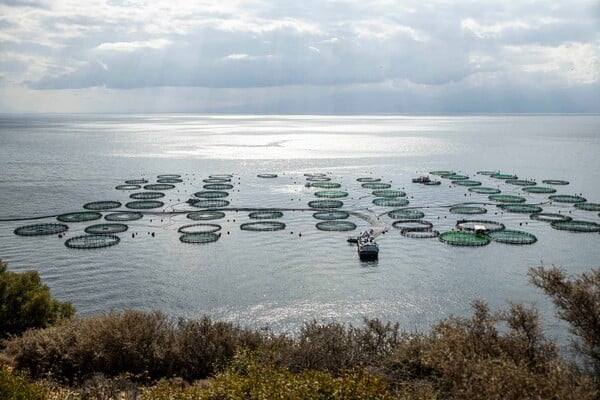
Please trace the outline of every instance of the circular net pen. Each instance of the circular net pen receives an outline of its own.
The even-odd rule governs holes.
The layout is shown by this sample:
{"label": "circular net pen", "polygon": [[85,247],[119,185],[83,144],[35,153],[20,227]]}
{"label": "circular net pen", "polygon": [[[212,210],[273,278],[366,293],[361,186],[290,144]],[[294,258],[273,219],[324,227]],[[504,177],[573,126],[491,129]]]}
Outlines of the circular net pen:
{"label": "circular net pen", "polygon": [[341,184],[339,183],[324,181],[326,182],[314,182],[310,183],[311,188],[312,187],[326,189],[336,189],[341,187]]}
{"label": "circular net pen", "polygon": [[552,179],[546,179],[548,180],[543,180],[542,183],[552,185],[569,185],[569,181],[564,180]]}
{"label": "circular net pen", "polygon": [[141,185],[137,184],[124,184],[120,185],[116,185],[115,189],[120,190],[126,190],[124,191],[131,190],[136,190],[141,189]]}
{"label": "circular net pen", "polygon": [[316,228],[323,231],[350,231],[355,229],[358,227],[353,222],[342,220],[327,220],[329,221],[324,221],[316,223]]}
{"label": "circular net pen", "polygon": [[348,196],[348,192],[340,190],[321,190],[323,191],[318,191],[313,194],[317,197],[326,198],[341,198],[346,197]]}
{"label": "circular net pen", "polygon": [[373,199],[372,203],[378,206],[391,207],[401,207],[406,206],[410,203],[409,202],[406,198],[402,197],[395,198],[391,197],[384,197],[380,198],[377,198]]}
{"label": "circular net pen", "polygon": [[151,200],[161,198],[165,196],[165,194],[161,192],[137,192],[139,193],[134,193],[129,196],[131,198],[137,200]]}
{"label": "circular net pen", "polygon": [[126,179],[125,184],[132,185],[140,185],[147,184],[149,181],[145,179],[134,179],[132,180],[127,180]]}
{"label": "circular net pen", "polygon": [[226,183],[231,182],[231,179],[229,178],[207,178],[202,180],[203,183],[214,184],[222,183]]}
{"label": "circular net pen", "polygon": [[233,175],[231,174],[212,174],[214,175],[209,175],[209,178],[214,179],[229,179],[233,178]]}
{"label": "circular net pen", "polygon": [[496,188],[482,187],[470,187],[468,190],[471,192],[479,194],[497,194],[501,193],[501,190]]}
{"label": "circular net pen", "polygon": [[425,215],[423,211],[416,209],[396,209],[398,210],[393,210],[388,212],[387,214],[390,218],[395,219],[419,219],[424,217]]}
{"label": "circular net pen", "polygon": [[328,174],[324,173],[304,173],[304,176],[307,177],[324,177]]}
{"label": "circular net pen", "polygon": [[175,185],[171,184],[162,183],[159,183],[155,184],[149,184],[144,186],[144,189],[152,191],[170,190],[175,188]]}
{"label": "circular net pen", "polygon": [[381,178],[367,177],[360,177],[356,179],[358,182],[365,183],[370,183],[377,182],[381,181]]}
{"label": "circular net pen", "polygon": [[405,197],[406,193],[402,191],[398,190],[390,189],[384,189],[380,190],[375,190],[371,193],[375,196],[380,197],[396,198],[394,197]]}
{"label": "circular net pen", "polygon": [[116,245],[120,242],[120,237],[113,235],[95,235],[83,235],[74,237],[69,239],[65,242],[65,246],[75,249],[95,249],[108,247]]}
{"label": "circular net pen", "polygon": [[190,201],[190,205],[197,208],[219,208],[228,206],[230,204],[229,201],[218,199],[205,199],[201,200],[194,200]]}
{"label": "circular net pen", "polygon": [[535,243],[537,240],[536,236],[532,234],[526,232],[514,230],[502,230],[488,233],[488,237],[497,242],[508,244],[519,245],[527,245]]}
{"label": "circular net pen", "polygon": [[490,243],[490,239],[484,235],[467,232],[458,231],[450,231],[442,233],[438,237],[440,241],[451,245],[458,246],[468,246],[473,247],[478,246],[482,246],[486,245]]}
{"label": "circular net pen", "polygon": [[262,178],[272,179],[273,178],[277,178],[278,176],[277,174],[269,173],[265,173],[261,174],[258,174],[257,177]]}
{"label": "circular net pen", "polygon": [[496,221],[486,220],[459,220],[456,224],[456,228],[461,231],[472,232],[482,231],[491,232],[500,231],[505,229],[505,225],[500,222]]}
{"label": "circular net pen", "polygon": [[309,201],[308,204],[309,208],[320,209],[340,208],[343,206],[343,202],[339,200],[313,200],[315,201]]}
{"label": "circular net pen", "polygon": [[182,183],[183,181],[182,179],[174,178],[159,178],[161,179],[157,179],[157,183],[162,184],[173,184]]}
{"label": "circular net pen", "polygon": [[311,182],[327,182],[331,180],[332,179],[328,177],[315,176],[311,177],[306,178],[306,181]]}
{"label": "circular net pen", "polygon": [[456,181],[463,180],[467,180],[470,178],[466,175],[454,173],[453,173],[451,174],[445,175],[441,175],[441,178]]}
{"label": "circular net pen", "polygon": [[285,229],[286,225],[285,223],[277,221],[261,221],[257,222],[252,222],[244,223],[240,225],[240,229],[246,231],[253,231],[257,232],[261,231],[276,231]]}
{"label": "circular net pen", "polygon": [[455,174],[455,172],[450,170],[436,170],[428,172],[433,175],[442,176]]}
{"label": "circular net pen", "polygon": [[85,233],[97,235],[116,234],[124,232],[128,230],[128,225],[120,223],[107,223],[105,224],[98,224],[89,226],[84,229]]}
{"label": "circular net pen", "polygon": [[479,181],[471,180],[467,179],[465,180],[456,180],[451,182],[451,183],[456,185],[468,187],[472,187],[481,186],[482,183]]}
{"label": "circular net pen", "polygon": [[219,239],[221,235],[213,232],[207,232],[205,233],[190,233],[182,234],[179,238],[180,241],[184,243],[197,244],[203,244],[208,243],[215,242]]}
{"label": "circular net pen", "polygon": [[277,219],[283,217],[283,212],[274,210],[270,210],[268,211],[258,211],[250,212],[248,216],[252,219]]}
{"label": "circular net pen", "polygon": [[225,217],[225,213],[221,211],[210,211],[206,210],[208,211],[196,211],[188,213],[186,216],[188,219],[198,221],[215,220],[224,218]]}
{"label": "circular net pen", "polygon": [[518,179],[518,176],[512,174],[496,173],[491,175],[489,175],[493,178],[501,180],[514,180]]}
{"label": "circular net pen", "polygon": [[181,178],[181,175],[177,174],[162,174],[157,176],[158,179],[177,179]]}
{"label": "circular net pen", "polygon": [[96,211],[112,209],[121,207],[122,205],[123,204],[117,201],[95,201],[97,202],[92,202],[84,204],[83,208],[90,210],[96,210]]}
{"label": "circular net pen", "polygon": [[600,232],[600,224],[591,221],[575,220],[568,221],[557,221],[551,222],[551,227],[555,229],[576,232],[588,233],[593,232]]}
{"label": "circular net pen", "polygon": [[561,203],[582,203],[587,201],[586,198],[580,196],[572,195],[550,195],[549,198],[550,200]]}
{"label": "circular net pen", "polygon": [[150,209],[159,208],[164,206],[164,203],[162,201],[154,200],[137,200],[139,201],[134,201],[126,203],[125,207],[132,209]]}
{"label": "circular net pen", "polygon": [[534,181],[519,179],[509,179],[505,181],[505,182],[512,185],[528,187],[529,186],[534,186],[538,184]]}
{"label": "circular net pen", "polygon": [[494,175],[499,173],[499,171],[495,171],[483,170],[482,171],[478,171],[477,174],[482,175],[489,176]]}
{"label": "circular net pen", "polygon": [[178,229],[179,233],[189,234],[202,233],[212,233],[217,232],[222,229],[220,225],[216,224],[204,223],[200,223],[198,224],[192,224],[183,226]]}
{"label": "circular net pen", "polygon": [[428,230],[416,230],[412,228],[405,228],[400,230],[401,235],[409,238],[420,239],[428,239],[435,238],[439,236],[439,231],[430,229]]}
{"label": "circular net pen", "polygon": [[536,205],[530,204],[501,204],[497,206],[506,212],[515,213],[522,213],[526,214],[539,213],[543,211],[542,207]]}
{"label": "circular net pen", "polygon": [[118,212],[105,215],[104,219],[107,221],[114,221],[118,222],[127,221],[134,221],[143,218],[143,214],[139,212],[136,212],[126,211],[124,212]]}
{"label": "circular net pen", "polygon": [[523,187],[523,191],[528,193],[539,194],[546,194],[555,193],[557,190],[553,188],[549,187],[539,186],[529,186],[527,187]]}
{"label": "circular net pen", "polygon": [[62,214],[57,216],[57,220],[61,222],[69,223],[80,222],[84,222],[96,220],[101,218],[102,214],[98,212],[94,211],[86,211],[82,212],[75,212]]}
{"label": "circular net pen", "polygon": [[349,213],[345,211],[342,211],[337,210],[333,211],[320,211],[316,212],[313,214],[313,218],[321,220],[334,220],[345,219],[349,218]]}
{"label": "circular net pen", "polygon": [[548,213],[540,212],[538,213],[534,213],[530,215],[530,219],[537,220],[547,222],[570,221],[573,219],[569,216],[563,215],[564,214],[552,213]]}
{"label": "circular net pen", "polygon": [[401,230],[406,229],[410,229],[416,231],[428,231],[432,229],[433,225],[431,222],[419,219],[403,219],[392,222],[392,226],[395,228]]}
{"label": "circular net pen", "polygon": [[391,188],[391,184],[387,183],[379,182],[367,182],[360,185],[364,188],[373,190],[386,189]]}
{"label": "circular net pen", "polygon": [[464,206],[458,205],[460,206],[454,206],[449,209],[450,214],[451,213],[458,214],[483,214],[487,213],[487,209],[483,207],[475,206]]}
{"label": "circular net pen", "polygon": [[221,191],[233,189],[234,186],[232,184],[220,183],[214,183],[212,184],[207,184],[203,185],[203,188],[207,190],[217,191]]}
{"label": "circular net pen", "polygon": [[590,203],[584,202],[586,203],[578,203],[574,204],[574,207],[581,210],[590,211],[600,211],[600,203]]}
{"label": "circular net pen", "polygon": [[491,195],[487,197],[493,201],[504,203],[521,203],[526,201],[526,198],[520,196],[514,195],[510,195],[499,194],[495,195]]}
{"label": "circular net pen", "polygon": [[33,236],[50,235],[64,233],[69,229],[67,225],[63,224],[53,223],[43,223],[41,224],[35,224],[18,227],[14,230],[14,234],[21,236]]}
{"label": "circular net pen", "polygon": [[203,198],[212,199],[228,197],[229,193],[225,191],[220,191],[212,190],[214,191],[208,190],[204,191],[202,191],[194,193],[194,196],[199,198]]}

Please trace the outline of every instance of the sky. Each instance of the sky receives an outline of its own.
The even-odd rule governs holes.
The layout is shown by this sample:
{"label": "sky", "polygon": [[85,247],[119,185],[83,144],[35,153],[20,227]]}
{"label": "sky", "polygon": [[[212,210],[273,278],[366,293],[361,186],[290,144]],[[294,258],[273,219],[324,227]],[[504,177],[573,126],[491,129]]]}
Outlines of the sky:
{"label": "sky", "polygon": [[168,112],[301,114],[490,113],[600,113],[600,1],[391,0],[213,1],[0,0],[0,112],[45,112],[72,113],[100,112],[147,113]]}

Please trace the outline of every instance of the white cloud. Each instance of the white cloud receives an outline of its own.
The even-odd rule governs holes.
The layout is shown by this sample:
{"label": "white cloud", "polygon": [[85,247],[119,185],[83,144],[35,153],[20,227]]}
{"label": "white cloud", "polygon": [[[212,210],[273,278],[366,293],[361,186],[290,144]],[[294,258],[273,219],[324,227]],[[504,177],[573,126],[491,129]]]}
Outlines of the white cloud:
{"label": "white cloud", "polygon": [[141,49],[160,49],[165,47],[172,43],[170,40],[164,39],[156,39],[152,40],[143,41],[121,42],[109,42],[103,43],[96,47],[95,50],[108,51],[131,52],[137,51]]}

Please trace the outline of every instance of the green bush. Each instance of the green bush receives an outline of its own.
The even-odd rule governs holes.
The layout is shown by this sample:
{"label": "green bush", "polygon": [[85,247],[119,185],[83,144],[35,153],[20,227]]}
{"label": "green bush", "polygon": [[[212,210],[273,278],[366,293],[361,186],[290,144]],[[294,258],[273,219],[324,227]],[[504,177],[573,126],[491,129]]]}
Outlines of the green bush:
{"label": "green bush", "polygon": [[42,400],[46,398],[46,392],[44,388],[34,383],[30,383],[27,377],[21,373],[16,373],[4,367],[0,367],[0,399],[5,400]]}
{"label": "green bush", "polygon": [[60,302],[52,298],[48,287],[42,283],[37,272],[33,271],[22,273],[7,272],[7,264],[0,260],[0,339],[23,332],[28,329],[35,328],[43,328],[55,323],[61,319],[73,316],[75,311],[70,302]]}

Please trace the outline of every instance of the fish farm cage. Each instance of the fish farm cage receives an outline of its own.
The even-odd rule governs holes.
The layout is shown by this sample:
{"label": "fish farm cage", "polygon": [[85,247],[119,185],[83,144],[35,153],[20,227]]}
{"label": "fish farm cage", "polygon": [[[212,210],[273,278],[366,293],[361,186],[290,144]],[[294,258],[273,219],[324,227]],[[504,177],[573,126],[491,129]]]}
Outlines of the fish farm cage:
{"label": "fish farm cage", "polygon": [[317,197],[326,198],[341,198],[346,197],[348,196],[348,192],[340,190],[321,190],[323,191],[318,191],[313,194]]}
{"label": "fish farm cage", "polygon": [[120,223],[104,223],[102,224],[98,224],[89,226],[84,229],[85,233],[97,235],[116,234],[124,232],[128,230],[128,225]]}
{"label": "fish farm cage", "polygon": [[488,199],[494,201],[504,203],[521,203],[526,201],[526,198],[517,195],[499,194],[496,194],[488,196]]}
{"label": "fish farm cage", "polygon": [[194,199],[190,199],[189,202],[190,205],[197,208],[217,208],[226,207],[230,204],[229,201],[220,199],[204,199],[198,200]]}
{"label": "fish farm cage", "polygon": [[587,199],[581,196],[571,195],[551,195],[547,198],[555,202],[564,203],[583,203],[587,201]]}
{"label": "fish farm cage", "polygon": [[82,212],[74,212],[61,214],[56,217],[58,221],[67,223],[84,222],[96,220],[102,218],[102,213],[95,211],[84,211]]}
{"label": "fish farm cage", "polygon": [[478,246],[482,246],[486,245],[490,243],[490,238],[484,235],[469,232],[459,231],[450,231],[442,233],[438,236],[439,241],[455,246],[468,246],[473,247]]}
{"label": "fish farm cage", "polygon": [[250,212],[248,216],[252,219],[277,219],[283,217],[283,212],[275,210],[269,210],[267,211],[258,211]]}
{"label": "fish farm cage", "polygon": [[105,215],[104,219],[107,221],[114,221],[118,222],[129,221],[134,221],[143,218],[143,214],[139,212],[128,211],[124,211],[122,212],[117,212]]}
{"label": "fish farm cage", "polygon": [[501,222],[489,220],[480,220],[465,219],[457,221],[455,226],[459,231],[474,232],[481,230],[488,232],[500,231],[505,229],[505,225]]}
{"label": "fish farm cage", "polygon": [[407,206],[409,203],[408,199],[404,197],[379,197],[381,198],[377,198],[373,199],[372,203],[378,206],[393,207],[400,207]]}
{"label": "fish farm cage", "polygon": [[312,182],[310,183],[310,187],[312,187],[324,189],[336,189],[341,187],[340,183],[331,182],[327,181],[323,181],[321,182]]}
{"label": "fish farm cage", "polygon": [[529,186],[521,188],[523,191],[528,193],[539,194],[545,194],[556,193],[557,190],[553,188],[549,187],[541,186]]}
{"label": "fish farm cage", "polygon": [[144,186],[144,190],[155,191],[170,190],[175,188],[176,186],[172,184],[160,183],[156,183],[158,184],[149,184]]}
{"label": "fish farm cage", "polygon": [[87,235],[76,236],[71,238],[65,241],[65,246],[74,249],[95,249],[108,247],[113,246],[119,243],[120,239],[118,236],[106,234],[96,235],[98,234],[91,234]]}
{"label": "fish farm cage", "polygon": [[156,200],[137,200],[135,201],[129,202],[125,204],[125,208],[126,207],[130,209],[150,209],[159,208],[164,206],[164,202]]}
{"label": "fish farm cage", "polygon": [[222,229],[221,225],[217,224],[205,223],[199,223],[197,224],[192,224],[181,226],[178,230],[179,233],[189,234],[206,233],[212,233],[220,231]]}
{"label": "fish farm cage", "polygon": [[194,196],[199,198],[203,198],[212,199],[228,197],[229,196],[229,192],[225,191],[213,190],[204,190],[206,191],[201,191],[194,193]]}
{"label": "fish farm cage", "polygon": [[341,208],[343,206],[343,202],[339,200],[314,200],[308,202],[308,206],[311,208],[318,209]]}
{"label": "fish farm cage", "polygon": [[161,192],[155,192],[150,191],[146,192],[141,192],[133,193],[129,196],[131,199],[138,200],[152,200],[161,198],[165,196],[165,194]]}
{"label": "fish farm cage", "polygon": [[97,201],[93,202],[87,203],[83,205],[83,208],[90,210],[100,211],[103,210],[107,210],[121,207],[122,203],[118,201]]}
{"label": "fish farm cage", "polygon": [[497,194],[501,193],[501,190],[496,188],[482,187],[470,187],[468,190],[471,192],[479,194]]}
{"label": "fish farm cage", "polygon": [[357,228],[356,224],[352,222],[344,220],[327,220],[325,221],[321,221],[316,224],[316,228],[323,231],[349,231],[353,230]]}
{"label": "fish farm cage", "polygon": [[497,206],[506,212],[515,213],[526,213],[530,214],[535,213],[539,213],[543,211],[542,207],[537,205],[529,204],[501,204]]}
{"label": "fish farm cage", "polygon": [[487,213],[487,209],[483,207],[477,206],[456,205],[458,206],[449,207],[449,211],[450,213],[459,214],[483,214]]}
{"label": "fish farm cage", "polygon": [[389,211],[387,214],[390,218],[395,219],[419,219],[424,217],[425,215],[423,211],[418,209],[412,209],[400,209]]}
{"label": "fish farm cage", "polygon": [[349,213],[345,211],[335,210],[333,211],[320,211],[313,213],[313,218],[321,220],[336,220],[345,219],[349,218]]}
{"label": "fish farm cage", "polygon": [[271,173],[261,173],[263,174],[258,174],[257,177],[262,178],[270,179],[277,178],[278,176],[277,174]]}
{"label": "fish farm cage", "polygon": [[526,232],[514,230],[497,230],[499,231],[494,231],[487,234],[488,237],[497,242],[508,244],[523,245],[527,245],[535,243],[537,240],[536,236],[532,234]]}
{"label": "fish farm cage", "polygon": [[252,222],[244,223],[240,225],[240,229],[246,231],[253,231],[257,232],[262,231],[275,231],[282,230],[286,228],[286,224],[282,222],[276,221],[259,221],[257,222]]}
{"label": "fish farm cage", "polygon": [[18,227],[14,230],[14,234],[21,236],[36,236],[47,235],[60,234],[65,232],[69,229],[68,225],[56,223],[42,223],[40,224],[34,224]]}
{"label": "fish farm cage", "polygon": [[179,238],[180,241],[184,243],[197,244],[203,244],[215,242],[221,237],[220,233],[208,232],[202,232],[198,233],[188,233],[182,234]]}
{"label": "fish farm cage", "polygon": [[569,221],[557,221],[551,222],[551,227],[558,230],[563,230],[573,232],[589,233],[596,232],[600,232],[600,224],[591,221],[575,220],[571,220]]}
{"label": "fish farm cage", "polygon": [[392,185],[388,183],[378,182],[368,182],[361,184],[362,189],[363,188],[374,190],[386,189],[391,188]]}
{"label": "fish farm cage", "polygon": [[221,219],[225,217],[225,213],[221,211],[216,211],[207,210],[203,211],[196,211],[187,213],[186,217],[191,220],[199,221],[214,220]]}
{"label": "fish farm cage", "polygon": [[534,213],[530,215],[530,219],[537,220],[546,222],[567,221],[571,221],[572,217],[565,215],[557,213],[552,213],[541,212],[537,213]]}

